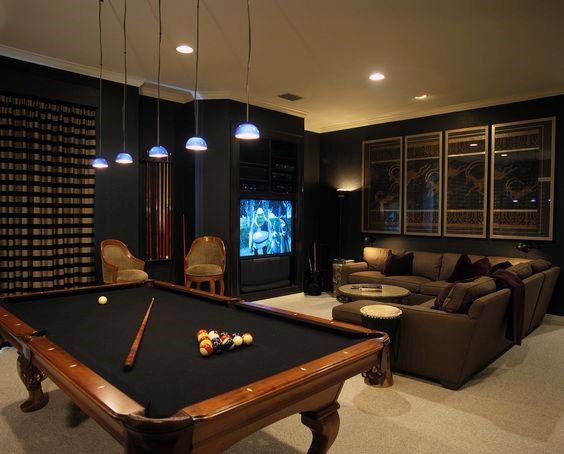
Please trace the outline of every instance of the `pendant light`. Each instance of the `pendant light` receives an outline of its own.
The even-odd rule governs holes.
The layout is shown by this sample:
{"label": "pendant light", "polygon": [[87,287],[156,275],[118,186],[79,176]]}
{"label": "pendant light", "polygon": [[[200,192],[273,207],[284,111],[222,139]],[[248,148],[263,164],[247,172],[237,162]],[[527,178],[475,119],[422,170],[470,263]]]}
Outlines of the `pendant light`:
{"label": "pendant light", "polygon": [[260,139],[260,133],[257,127],[253,124],[249,122],[249,77],[251,60],[252,42],[251,17],[250,14],[250,0],[247,0],[248,31],[248,57],[247,62],[246,85],[246,94],[247,98],[246,107],[246,122],[239,124],[236,129],[235,133],[235,137],[239,139],[249,140]]}
{"label": "pendant light", "polygon": [[122,106],[122,126],[123,146],[122,151],[116,157],[115,162],[121,164],[131,164],[133,161],[132,156],[126,152],[126,112],[127,90],[127,39],[126,30],[127,8],[127,0],[124,0],[123,30],[123,37],[124,69],[123,99]]}
{"label": "pendant light", "polygon": [[154,158],[164,158],[168,157],[168,152],[166,148],[160,144],[160,85],[161,63],[161,52],[162,30],[161,7],[161,0],[158,0],[158,18],[159,22],[158,43],[158,52],[157,85],[157,144],[149,149],[148,153],[149,157]]}
{"label": "pendant light", "polygon": [[197,9],[196,32],[196,51],[195,74],[194,110],[195,120],[195,136],[189,138],[185,145],[186,149],[194,151],[205,151],[208,147],[206,142],[203,138],[199,136],[199,111],[198,88],[199,53],[199,32],[200,10],[200,0],[197,0]]}
{"label": "pendant light", "polygon": [[96,169],[103,169],[108,167],[108,163],[106,159],[102,156],[102,86],[103,82],[102,77],[103,58],[102,49],[102,25],[101,12],[102,0],[99,0],[98,5],[98,17],[99,39],[99,69],[100,67],[99,76],[99,132],[100,130],[99,139],[99,145],[98,156],[94,159],[92,163],[92,167]]}

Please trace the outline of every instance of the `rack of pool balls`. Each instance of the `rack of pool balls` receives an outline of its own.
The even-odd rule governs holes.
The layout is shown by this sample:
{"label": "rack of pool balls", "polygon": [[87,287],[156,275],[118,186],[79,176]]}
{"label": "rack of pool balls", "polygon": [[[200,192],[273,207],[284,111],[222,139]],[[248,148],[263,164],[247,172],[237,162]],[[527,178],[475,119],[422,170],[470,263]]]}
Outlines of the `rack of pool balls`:
{"label": "rack of pool balls", "polygon": [[214,354],[220,354],[226,351],[231,351],[244,346],[250,346],[253,342],[253,338],[251,334],[247,332],[241,335],[237,333],[230,334],[226,332],[220,332],[217,330],[208,331],[204,329],[200,329],[196,334],[200,355],[204,357],[208,357]]}

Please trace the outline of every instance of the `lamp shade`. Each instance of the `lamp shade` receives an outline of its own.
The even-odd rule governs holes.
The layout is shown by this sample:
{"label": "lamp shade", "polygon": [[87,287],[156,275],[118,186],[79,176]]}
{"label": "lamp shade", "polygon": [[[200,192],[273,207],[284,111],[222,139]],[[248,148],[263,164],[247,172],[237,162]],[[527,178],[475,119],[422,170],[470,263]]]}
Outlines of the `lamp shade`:
{"label": "lamp shade", "polygon": [[208,147],[206,142],[203,138],[195,136],[190,138],[189,138],[186,144],[185,148],[189,150],[198,151],[203,151],[207,150]]}
{"label": "lamp shade", "polygon": [[102,157],[96,157],[93,161],[91,166],[97,169],[103,169],[108,167],[108,163],[106,159]]}
{"label": "lamp shade", "polygon": [[152,158],[164,158],[168,156],[168,152],[166,148],[160,145],[156,145],[151,148],[150,148],[148,152],[148,156]]}
{"label": "lamp shade", "polygon": [[116,157],[115,162],[121,164],[131,164],[133,161],[132,157],[129,153],[125,152],[120,152]]}
{"label": "lamp shade", "polygon": [[258,129],[254,124],[250,123],[243,123],[236,127],[235,133],[235,137],[239,139],[248,140],[260,139],[260,133]]}

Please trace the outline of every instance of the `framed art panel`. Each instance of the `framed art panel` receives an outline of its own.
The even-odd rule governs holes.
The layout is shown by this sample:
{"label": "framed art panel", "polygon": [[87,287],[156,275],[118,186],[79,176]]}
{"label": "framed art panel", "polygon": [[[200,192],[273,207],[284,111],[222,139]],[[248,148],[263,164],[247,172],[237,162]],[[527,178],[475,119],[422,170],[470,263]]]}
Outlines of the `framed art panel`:
{"label": "framed art panel", "polygon": [[363,142],[362,147],[362,231],[372,233],[401,234],[402,184],[402,136]]}
{"label": "framed art panel", "polygon": [[442,131],[423,134],[405,136],[404,172],[405,176],[404,187],[404,222],[403,231],[407,235],[441,236],[441,204],[442,182]]}
{"label": "framed art panel", "polygon": [[536,240],[553,240],[553,221],[555,166],[555,117],[540,119],[493,125],[492,130],[492,157],[490,217],[490,238]]}
{"label": "framed art panel", "polygon": [[482,126],[446,131],[445,193],[444,216],[443,224],[444,236],[486,238],[487,204],[488,140],[488,126]]}

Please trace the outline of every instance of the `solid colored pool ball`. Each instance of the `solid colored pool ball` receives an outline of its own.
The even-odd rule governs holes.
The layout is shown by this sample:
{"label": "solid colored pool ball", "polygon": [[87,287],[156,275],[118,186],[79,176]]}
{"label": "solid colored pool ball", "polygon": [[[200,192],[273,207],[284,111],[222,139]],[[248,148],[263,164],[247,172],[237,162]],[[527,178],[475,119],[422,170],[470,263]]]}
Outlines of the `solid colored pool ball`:
{"label": "solid colored pool ball", "polygon": [[213,348],[214,353],[219,354],[223,353],[222,345],[220,340],[218,339],[220,338],[216,338],[212,340]]}
{"label": "solid colored pool ball", "polygon": [[235,347],[239,347],[243,344],[243,340],[242,336],[236,333],[234,333],[232,338],[234,343]]}
{"label": "solid colored pool ball", "polygon": [[242,337],[244,344],[248,346],[252,345],[253,341],[253,338],[251,334],[249,333],[244,333]]}
{"label": "solid colored pool ball", "polygon": [[103,296],[100,296],[98,299],[98,304],[103,305],[107,303],[107,297]]}
{"label": "solid colored pool ball", "polygon": [[204,337],[208,337],[208,332],[206,330],[202,329],[197,332],[197,339],[199,343]]}
{"label": "solid colored pool ball", "polygon": [[211,356],[214,352],[213,347],[210,345],[205,343],[201,345],[200,346],[199,351],[201,355],[202,356],[206,357]]}

